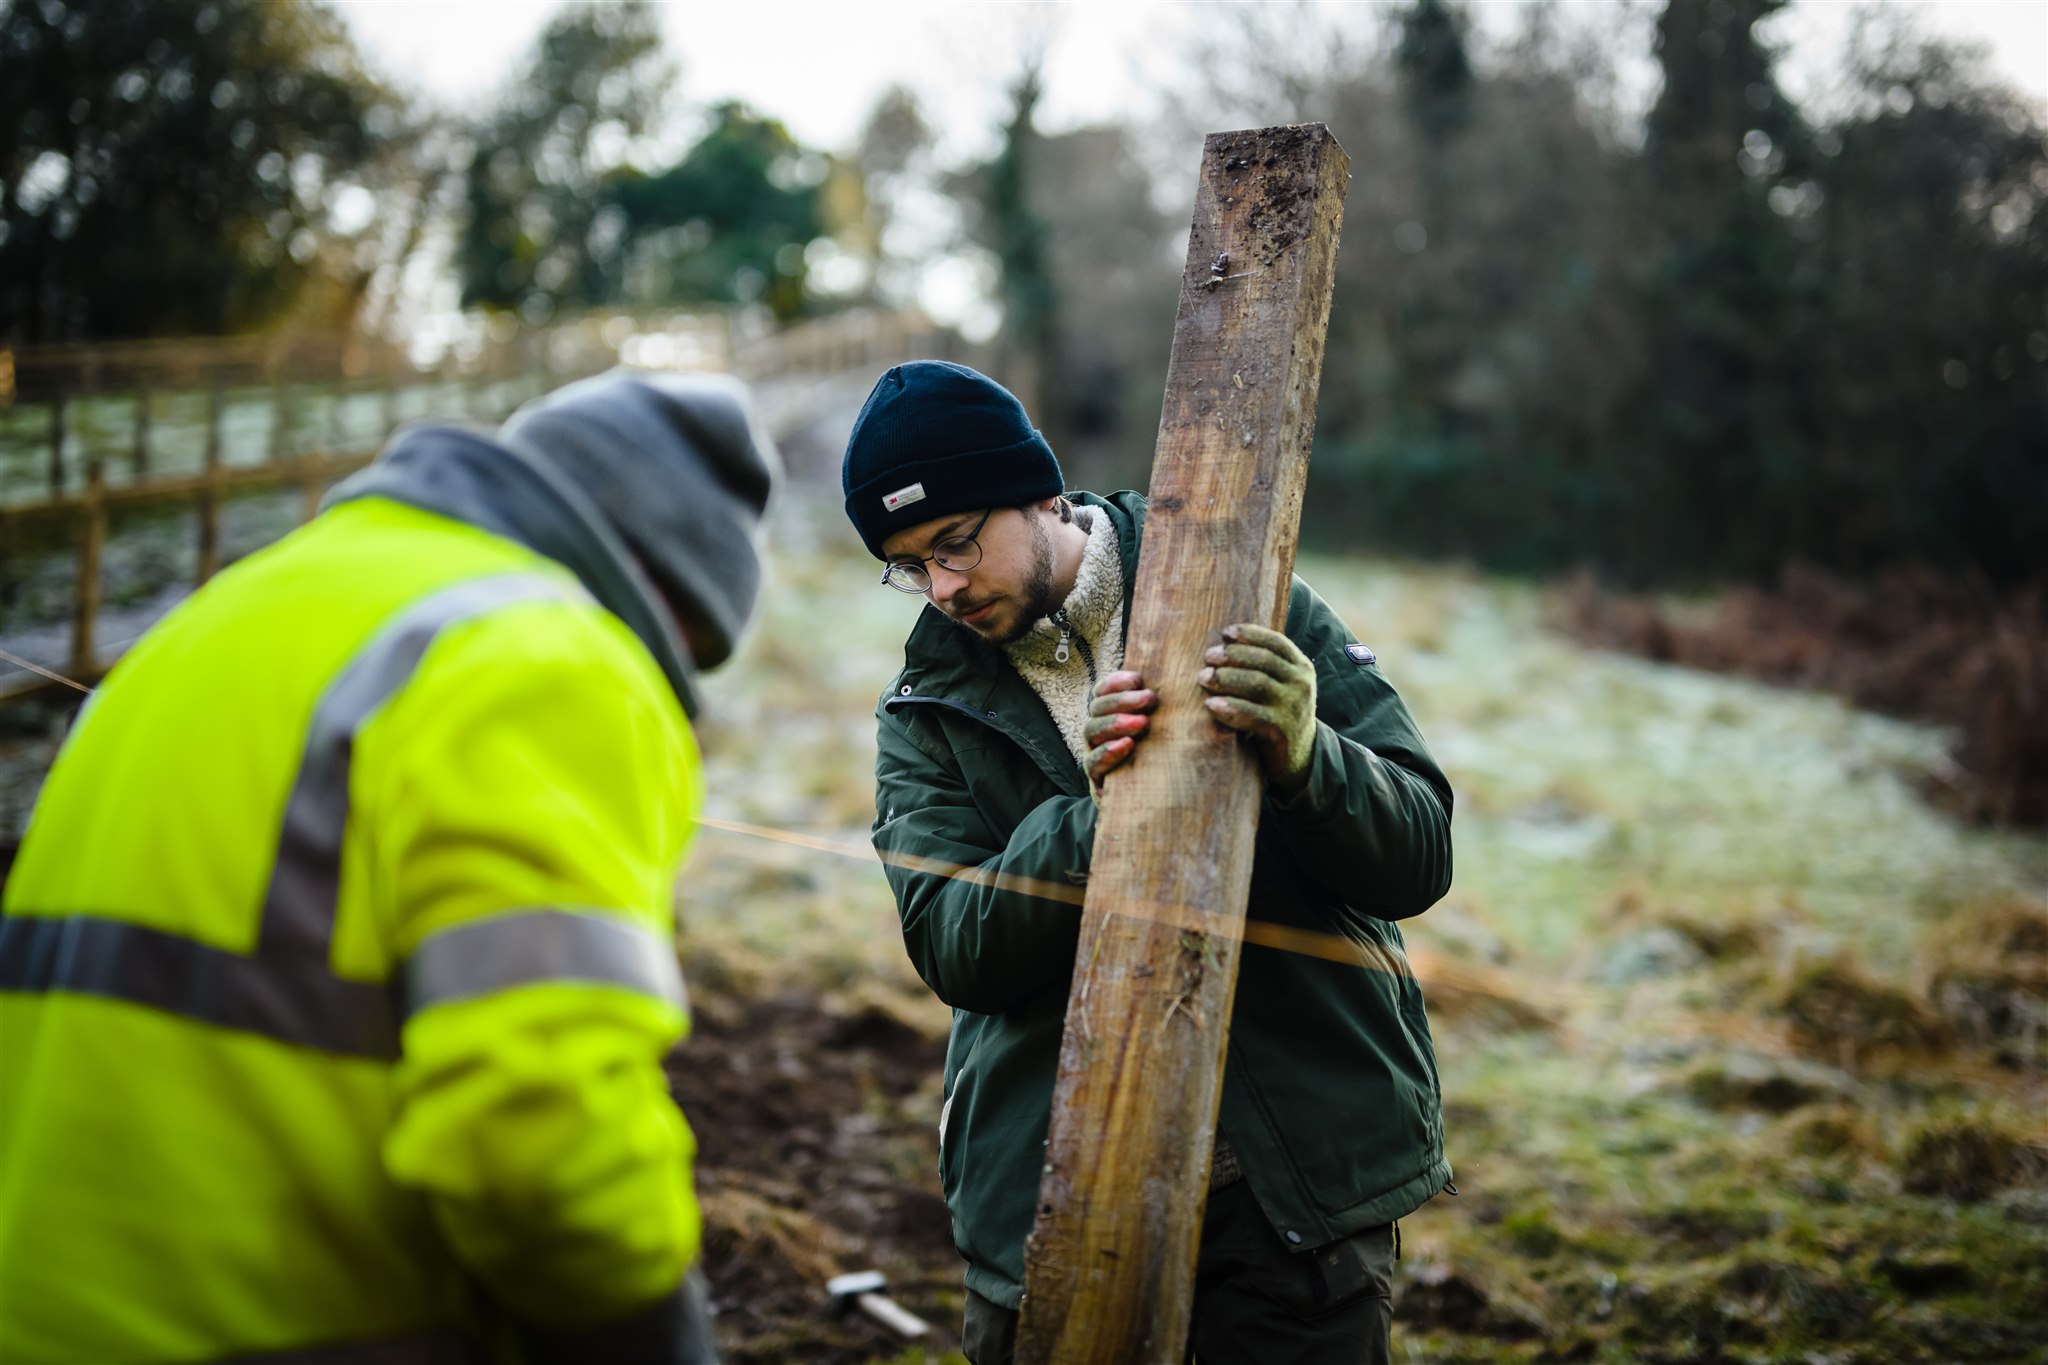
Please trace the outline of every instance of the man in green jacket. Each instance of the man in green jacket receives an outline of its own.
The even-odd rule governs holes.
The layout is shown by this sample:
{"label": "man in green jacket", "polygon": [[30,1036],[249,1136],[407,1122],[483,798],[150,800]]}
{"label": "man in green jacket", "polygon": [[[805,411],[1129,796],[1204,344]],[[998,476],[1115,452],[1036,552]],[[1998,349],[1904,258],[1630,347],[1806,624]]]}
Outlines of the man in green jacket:
{"label": "man in green jacket", "polygon": [[751,614],[760,572],[754,542],[777,462],[736,384],[612,375],[574,386],[518,414],[497,434],[450,426],[410,429],[305,527],[213,579],[140,641],[89,700],[48,777],[0,906],[0,1354],[11,1365],[225,1360],[332,1365],[437,1365],[473,1361],[691,1363],[716,1359],[695,1264],[701,1244],[690,1131],[667,1094],[661,1062],[688,1024],[674,950],[674,881],[701,796],[694,739],[698,671],[721,662]]}
{"label": "man in green jacket", "polygon": [[[875,844],[889,869],[909,954],[926,983],[954,1009],[940,1122],[941,1178],[967,1268],[966,1354],[977,1365],[1010,1360],[1079,924],[1073,904],[1034,888],[1083,884],[1090,868],[1098,782],[1141,743],[1158,698],[1120,663],[1146,508],[1138,494],[1065,493],[1056,460],[1012,394],[965,366],[920,360],[882,375],[855,424],[842,468],[847,513],[892,586],[929,599],[907,642],[905,666],[880,697]],[[1449,1185],[1437,1075],[1422,999],[1394,921],[1420,913],[1445,893],[1451,877],[1450,787],[1373,655],[1303,581],[1293,582],[1284,632],[1226,622],[1200,676],[1212,717],[1253,744],[1266,776],[1248,913],[1278,930],[1261,938],[1325,946],[1310,954],[1247,943],[1237,987],[1190,1329],[1194,1354],[1208,1365],[1333,1365],[1388,1360],[1394,1222]]]}

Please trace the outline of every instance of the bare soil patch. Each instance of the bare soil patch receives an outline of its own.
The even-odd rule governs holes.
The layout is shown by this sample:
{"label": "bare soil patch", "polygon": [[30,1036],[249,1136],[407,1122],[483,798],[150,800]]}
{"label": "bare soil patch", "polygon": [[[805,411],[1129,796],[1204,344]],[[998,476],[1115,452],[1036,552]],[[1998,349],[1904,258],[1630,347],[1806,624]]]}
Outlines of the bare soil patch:
{"label": "bare soil patch", "polygon": [[846,1271],[879,1269],[888,1276],[890,1297],[932,1324],[934,1350],[956,1347],[961,1269],[938,1184],[935,1122],[945,1045],[877,1006],[835,1010],[812,995],[791,994],[765,999],[697,998],[693,1036],[669,1061],[672,1088],[699,1141],[697,1175],[706,1221],[705,1267],[712,1289],[721,1347],[732,1364],[798,1362],[844,1365],[896,1356],[909,1344],[861,1314],[835,1314],[824,1291],[827,1278]]}

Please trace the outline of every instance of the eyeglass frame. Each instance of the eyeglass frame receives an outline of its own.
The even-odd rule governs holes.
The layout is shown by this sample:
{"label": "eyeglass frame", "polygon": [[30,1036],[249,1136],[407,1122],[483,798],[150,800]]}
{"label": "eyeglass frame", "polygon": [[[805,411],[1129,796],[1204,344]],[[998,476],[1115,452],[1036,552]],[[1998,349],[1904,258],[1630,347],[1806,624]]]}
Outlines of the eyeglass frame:
{"label": "eyeglass frame", "polygon": [[[908,594],[923,594],[931,591],[931,577],[925,565],[938,561],[941,567],[957,573],[966,573],[978,566],[983,554],[978,538],[989,519],[998,508],[991,506],[969,532],[944,538],[933,546],[933,554],[918,559],[906,558],[888,561],[880,580],[880,584]],[[947,553],[944,547],[963,541],[973,548],[973,559],[963,564],[945,563],[942,557]],[[923,586],[903,586],[895,581],[898,569],[915,571],[923,580]]]}

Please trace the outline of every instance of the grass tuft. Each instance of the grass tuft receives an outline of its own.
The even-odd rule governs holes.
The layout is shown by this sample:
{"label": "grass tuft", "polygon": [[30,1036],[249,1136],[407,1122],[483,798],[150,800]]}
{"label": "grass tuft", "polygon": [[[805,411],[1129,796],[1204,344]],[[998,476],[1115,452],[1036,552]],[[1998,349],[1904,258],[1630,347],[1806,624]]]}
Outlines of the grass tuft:
{"label": "grass tuft", "polygon": [[1790,1023],[1793,1040],[1810,1053],[1852,1069],[1900,1057],[1931,1058],[1948,1051],[1954,1044],[1954,1032],[1929,1004],[1902,987],[1876,978],[1853,957],[1842,955],[1799,968],[1781,997],[1780,1008]]}

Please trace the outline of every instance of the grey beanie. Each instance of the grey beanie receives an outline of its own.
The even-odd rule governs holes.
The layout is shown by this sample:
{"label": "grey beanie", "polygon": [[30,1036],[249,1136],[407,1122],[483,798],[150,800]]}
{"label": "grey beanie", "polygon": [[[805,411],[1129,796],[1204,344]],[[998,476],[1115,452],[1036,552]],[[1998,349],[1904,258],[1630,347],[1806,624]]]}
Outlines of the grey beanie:
{"label": "grey beanie", "polygon": [[780,472],[780,456],[756,418],[746,387],[722,375],[669,375],[616,371],[563,387],[518,411],[500,428],[499,441],[558,474],[588,498],[629,548],[672,609],[693,626],[692,653],[698,668],[711,669],[728,658],[751,615],[762,577],[757,545],[760,523]]}

